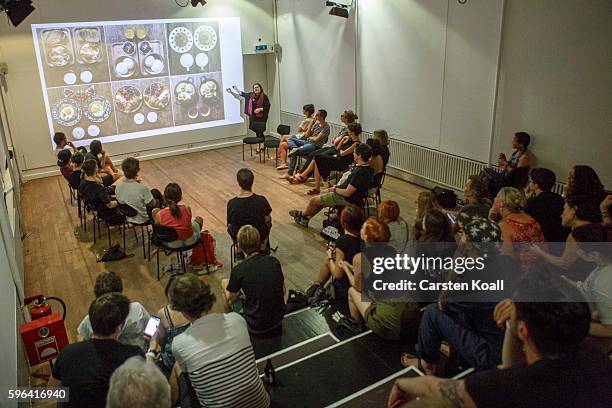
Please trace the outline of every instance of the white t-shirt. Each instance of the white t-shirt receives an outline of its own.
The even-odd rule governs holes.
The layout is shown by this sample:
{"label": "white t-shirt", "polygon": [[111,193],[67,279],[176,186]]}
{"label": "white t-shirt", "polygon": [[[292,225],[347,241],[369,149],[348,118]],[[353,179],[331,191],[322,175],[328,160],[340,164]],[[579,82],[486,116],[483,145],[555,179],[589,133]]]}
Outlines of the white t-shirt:
{"label": "white t-shirt", "polygon": [[206,315],[195,321],[186,331],[174,338],[172,345],[173,354],[183,371],[187,373],[202,407],[213,408],[222,407],[267,408],[271,402],[259,376],[246,322],[242,316],[234,312],[225,314],[219,313]]}
{"label": "white t-shirt", "polygon": [[578,282],[578,287],[589,303],[590,309],[594,319],[604,324],[608,325],[612,324],[612,263],[602,268],[597,268],[590,273],[584,282]]}
{"label": "white t-shirt", "polygon": [[146,207],[146,205],[154,199],[148,187],[137,182],[133,181],[125,182],[127,181],[121,181],[116,184],[115,188],[116,200],[120,203],[129,205],[138,211],[138,215],[134,217],[128,217],[127,221],[140,224],[145,222],[149,219]]}
{"label": "white t-shirt", "polygon": [[[131,302],[129,312],[117,340],[122,343],[137,346],[144,350],[146,350],[144,335],[144,330],[149,319],[150,315],[146,309],[139,302]],[[92,338],[93,332],[92,327],[90,322],[89,315],[87,315],[78,326],[78,334],[85,340]]]}

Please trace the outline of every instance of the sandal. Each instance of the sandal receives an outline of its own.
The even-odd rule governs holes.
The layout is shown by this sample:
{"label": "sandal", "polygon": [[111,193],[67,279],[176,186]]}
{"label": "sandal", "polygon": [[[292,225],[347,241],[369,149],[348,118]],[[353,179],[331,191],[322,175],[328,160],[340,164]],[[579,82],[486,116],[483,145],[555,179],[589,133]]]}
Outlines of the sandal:
{"label": "sandal", "polygon": [[278,170],[284,170],[288,168],[288,165],[284,164],[282,164],[277,167],[275,168]]}
{"label": "sandal", "polygon": [[291,210],[290,212],[289,210],[289,215],[294,218],[296,217],[300,217],[302,214],[302,212],[298,210]]}
{"label": "sandal", "polygon": [[[403,367],[417,366],[415,367],[427,375],[433,375],[435,370],[433,371],[423,366],[423,360],[414,356],[407,352],[403,352],[400,358],[400,362]],[[414,360],[416,360],[416,364],[414,364]]]}
{"label": "sandal", "polygon": [[315,188],[309,190],[305,193],[308,195],[316,195],[320,194],[320,190]]}
{"label": "sandal", "polygon": [[289,179],[289,182],[292,184],[300,184],[305,182],[306,180],[301,177],[302,176],[296,175]]}

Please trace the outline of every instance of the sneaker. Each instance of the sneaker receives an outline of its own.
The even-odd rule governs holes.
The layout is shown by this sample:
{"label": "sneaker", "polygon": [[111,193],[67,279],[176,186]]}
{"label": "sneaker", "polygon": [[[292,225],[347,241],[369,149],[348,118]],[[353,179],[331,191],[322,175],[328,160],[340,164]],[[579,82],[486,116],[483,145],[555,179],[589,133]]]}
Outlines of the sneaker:
{"label": "sneaker", "polygon": [[356,335],[362,333],[367,330],[367,326],[362,322],[356,320],[349,316],[343,316],[338,322],[339,326],[346,328],[347,330]]}
{"label": "sneaker", "polygon": [[304,227],[308,227],[309,222],[309,218],[302,215],[301,216],[295,217],[294,216],[294,221],[298,224]]}
{"label": "sneaker", "polygon": [[320,304],[322,302],[327,299],[326,292],[325,294],[325,289],[322,285],[318,284],[318,287],[316,287],[312,295],[308,297],[308,304],[311,306]]}
{"label": "sneaker", "polygon": [[322,286],[320,282],[314,282],[305,292],[307,297],[310,298],[312,297],[315,292],[317,288]]}
{"label": "sneaker", "polygon": [[298,217],[302,215],[301,211],[297,210],[290,210],[289,215],[294,218]]}

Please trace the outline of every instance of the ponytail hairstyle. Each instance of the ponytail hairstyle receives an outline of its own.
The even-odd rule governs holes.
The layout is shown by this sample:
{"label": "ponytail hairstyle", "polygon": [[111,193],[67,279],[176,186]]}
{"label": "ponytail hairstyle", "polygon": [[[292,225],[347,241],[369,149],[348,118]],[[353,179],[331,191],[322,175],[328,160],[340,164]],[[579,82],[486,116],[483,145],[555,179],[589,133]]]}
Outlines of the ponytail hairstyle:
{"label": "ponytail hairstyle", "polygon": [[164,194],[164,198],[170,210],[173,217],[178,218],[180,217],[180,210],[178,204],[182,199],[182,191],[180,186],[176,183],[170,183],[165,187]]}

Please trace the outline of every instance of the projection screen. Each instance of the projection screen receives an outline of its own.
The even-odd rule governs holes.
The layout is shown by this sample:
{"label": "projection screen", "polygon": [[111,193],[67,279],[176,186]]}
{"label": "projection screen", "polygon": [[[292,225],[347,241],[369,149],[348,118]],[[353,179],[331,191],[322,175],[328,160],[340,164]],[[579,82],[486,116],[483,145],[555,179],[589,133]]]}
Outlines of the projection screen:
{"label": "projection screen", "polygon": [[55,24],[33,24],[32,29],[37,59],[51,138],[55,132],[62,132],[78,146],[89,144],[93,138],[106,143],[241,123],[240,101],[223,90],[234,85],[243,88],[243,64],[239,18],[218,18],[214,19],[188,19],[117,21]]}

